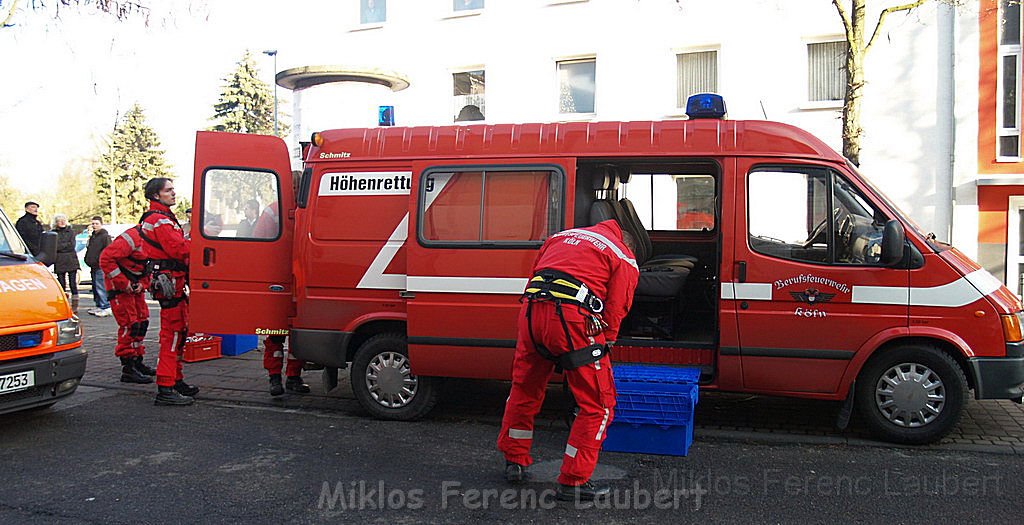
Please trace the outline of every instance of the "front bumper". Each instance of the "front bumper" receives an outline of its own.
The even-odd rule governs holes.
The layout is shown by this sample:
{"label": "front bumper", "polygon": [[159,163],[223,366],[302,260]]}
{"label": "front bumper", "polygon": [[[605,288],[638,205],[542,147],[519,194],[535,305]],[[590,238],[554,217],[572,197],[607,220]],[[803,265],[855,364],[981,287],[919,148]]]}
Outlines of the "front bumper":
{"label": "front bumper", "polygon": [[85,372],[87,356],[85,348],[79,348],[24,358],[9,362],[0,361],[0,375],[33,370],[35,378],[35,385],[25,390],[0,394],[0,414],[16,411],[52,403],[73,393]]}
{"label": "front bumper", "polygon": [[986,357],[970,358],[968,362],[975,384],[975,399],[1010,399],[1019,403],[1024,402],[1024,342],[1019,343],[1006,343],[1006,357]]}

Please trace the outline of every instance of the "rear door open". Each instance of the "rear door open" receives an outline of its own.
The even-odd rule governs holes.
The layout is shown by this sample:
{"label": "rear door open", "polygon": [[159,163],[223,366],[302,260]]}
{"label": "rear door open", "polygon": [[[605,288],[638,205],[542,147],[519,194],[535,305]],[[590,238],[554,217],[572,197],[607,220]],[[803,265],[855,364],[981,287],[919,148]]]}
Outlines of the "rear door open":
{"label": "rear door open", "polygon": [[289,317],[293,315],[292,249],[294,217],[294,194],[288,150],[284,141],[277,137],[213,132],[198,132],[196,141],[190,262],[190,329],[194,331],[236,334],[254,334],[287,333]]}

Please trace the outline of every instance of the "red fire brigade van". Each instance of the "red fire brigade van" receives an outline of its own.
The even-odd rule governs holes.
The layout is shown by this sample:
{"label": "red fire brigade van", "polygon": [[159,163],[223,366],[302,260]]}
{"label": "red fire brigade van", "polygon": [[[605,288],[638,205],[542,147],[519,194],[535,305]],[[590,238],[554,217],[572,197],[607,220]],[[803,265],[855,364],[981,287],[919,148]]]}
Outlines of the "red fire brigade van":
{"label": "red fire brigade van", "polygon": [[[686,121],[488,125],[330,130],[315,134],[304,154],[304,171],[293,181],[286,144],[277,137],[198,132],[193,196],[200,214],[192,235],[191,304],[193,329],[208,332],[290,335],[296,356],[325,366],[327,385],[336,384],[338,369],[350,367],[353,390],[364,408],[377,417],[405,420],[424,416],[437,401],[436,377],[509,379],[519,303],[539,245],[552,233],[613,218],[640,240],[637,256],[642,269],[635,299],[612,353],[614,361],[699,367],[704,389],[842,401],[858,409],[874,434],[897,443],[928,443],[943,437],[958,421],[971,389],[976,399],[1022,399],[1024,384],[1023,304],[999,281],[954,248],[925,234],[841,156],[807,132],[779,122],[724,120],[721,99],[704,96]],[[221,226],[209,232],[196,231],[207,221]]]}

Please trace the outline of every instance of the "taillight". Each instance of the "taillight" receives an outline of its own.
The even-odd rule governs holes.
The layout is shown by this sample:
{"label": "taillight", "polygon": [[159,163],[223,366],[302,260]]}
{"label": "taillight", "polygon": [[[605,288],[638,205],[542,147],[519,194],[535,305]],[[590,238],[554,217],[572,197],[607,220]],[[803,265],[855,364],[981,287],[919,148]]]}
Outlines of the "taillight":
{"label": "taillight", "polygon": [[1021,317],[1024,316],[1024,312],[1019,312],[1009,315],[1001,315],[1004,338],[1006,342],[1019,342],[1024,340],[1024,333],[1022,333],[1022,328]]}

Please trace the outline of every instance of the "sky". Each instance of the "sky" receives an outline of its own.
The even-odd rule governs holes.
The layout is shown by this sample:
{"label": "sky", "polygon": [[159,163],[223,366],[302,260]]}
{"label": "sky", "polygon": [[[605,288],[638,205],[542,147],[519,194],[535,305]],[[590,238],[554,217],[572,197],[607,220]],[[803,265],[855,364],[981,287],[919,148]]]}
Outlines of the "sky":
{"label": "sky", "polygon": [[[268,49],[279,49],[278,68],[299,61],[298,41],[286,46],[284,27],[296,27],[302,15],[301,5],[267,0],[162,0],[147,3],[154,6],[148,25],[138,16],[121,21],[90,8],[63,8],[58,19],[52,10],[33,11],[22,8],[11,22],[13,27],[0,28],[0,133],[0,175],[6,175],[16,188],[28,194],[53,187],[68,162],[98,157],[117,119],[136,102],[142,105],[149,123],[160,137],[179,189],[190,195],[195,131],[206,128],[224,80],[247,49],[253,51],[265,82],[273,82],[273,58],[260,53]],[[344,2],[319,2],[317,8],[328,13]],[[0,0],[5,9],[11,0]]]}

